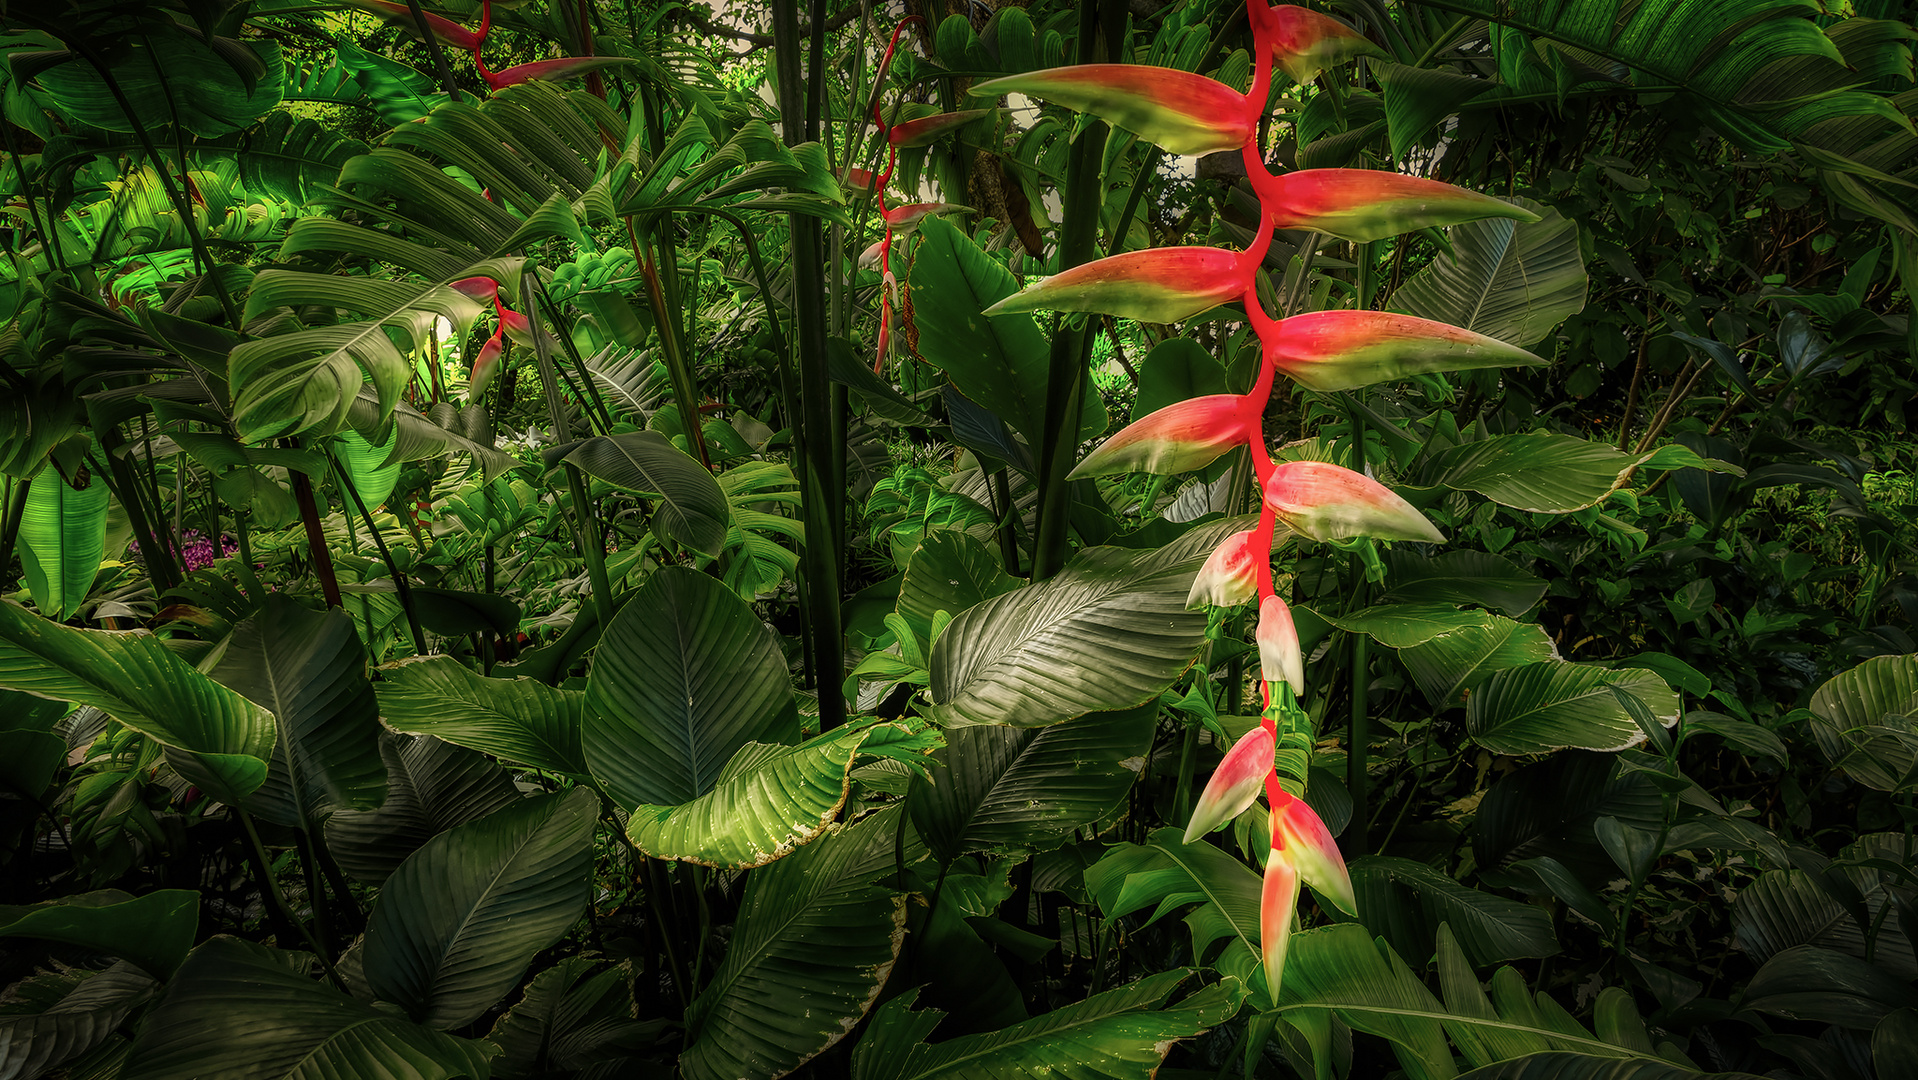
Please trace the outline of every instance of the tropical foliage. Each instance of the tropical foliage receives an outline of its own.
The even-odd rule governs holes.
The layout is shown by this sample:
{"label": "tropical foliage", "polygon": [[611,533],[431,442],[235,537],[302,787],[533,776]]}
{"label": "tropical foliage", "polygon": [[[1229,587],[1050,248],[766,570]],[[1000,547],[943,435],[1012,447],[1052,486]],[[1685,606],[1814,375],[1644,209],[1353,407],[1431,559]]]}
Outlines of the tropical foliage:
{"label": "tropical foliage", "polygon": [[1907,405],[1917,394],[1918,154],[1911,12],[1884,0],[1408,0],[750,4],[80,2],[52,10],[0,4],[0,229],[0,838],[0,1077],[1200,1077],[1782,1077],[1882,1080],[1918,1075],[1918,588]]}

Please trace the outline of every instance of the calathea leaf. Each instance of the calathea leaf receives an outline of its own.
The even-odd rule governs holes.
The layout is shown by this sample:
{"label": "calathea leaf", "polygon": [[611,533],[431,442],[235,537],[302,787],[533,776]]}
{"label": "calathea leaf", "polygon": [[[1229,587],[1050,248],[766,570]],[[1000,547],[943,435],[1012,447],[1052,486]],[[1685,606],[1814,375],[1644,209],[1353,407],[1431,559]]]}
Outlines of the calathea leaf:
{"label": "calathea leaf", "polygon": [[536,768],[580,777],[588,772],[580,742],[584,695],[578,691],[552,687],[525,677],[506,679],[484,677],[449,657],[411,658],[382,669],[383,678],[377,688],[381,715],[389,727],[399,731],[428,735]]}
{"label": "calathea leaf", "polygon": [[379,885],[410,855],[438,834],[517,802],[521,798],[510,777],[497,765],[477,752],[428,736],[383,735],[379,744],[388,779],[386,799],[379,808],[365,811],[342,810],[326,820],[325,833],[330,848],[347,873],[362,884]]}

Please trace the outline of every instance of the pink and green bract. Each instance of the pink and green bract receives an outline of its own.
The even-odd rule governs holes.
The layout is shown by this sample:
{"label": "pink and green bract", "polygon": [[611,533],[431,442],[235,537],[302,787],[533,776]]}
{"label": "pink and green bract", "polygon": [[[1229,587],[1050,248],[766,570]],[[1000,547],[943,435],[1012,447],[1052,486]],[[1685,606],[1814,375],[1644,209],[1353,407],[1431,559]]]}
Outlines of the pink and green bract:
{"label": "pink and green bract", "polygon": [[[1272,174],[1256,136],[1276,63],[1301,82],[1330,62],[1380,49],[1348,26],[1302,9],[1247,0],[1255,39],[1253,79],[1244,95],[1201,75],[1138,65],[1090,65],[1037,72],[980,83],[975,94],[1025,93],[1108,120],[1177,154],[1239,150],[1262,214],[1251,243],[1243,253],[1210,247],[1162,248],[1121,253],[1042,279],[988,309],[988,315],[1042,309],[1100,313],[1161,323],[1176,322],[1237,301],[1261,343],[1261,367],[1250,393],[1199,397],[1160,409],[1119,431],[1078,464],[1075,478],[1139,471],[1170,475],[1199,468],[1244,445],[1262,495],[1259,525],[1227,538],[1196,575],[1188,603],[1228,607],[1258,599],[1256,640],[1266,707],[1258,728],[1235,743],[1201,795],[1184,839],[1191,843],[1248,810],[1264,787],[1270,824],[1261,899],[1260,946],[1268,996],[1276,1004],[1301,881],[1332,906],[1357,914],[1351,882],[1328,828],[1302,799],[1303,753],[1311,744],[1311,721],[1298,703],[1305,684],[1304,661],[1291,611],[1275,591],[1270,552],[1281,522],[1306,540],[1378,539],[1439,543],[1445,538],[1418,510],[1377,480],[1339,465],[1315,461],[1275,462],[1264,443],[1263,415],[1279,374],[1312,391],[1344,390],[1407,375],[1544,362],[1527,351],[1463,329],[1407,316],[1367,311],[1314,312],[1276,320],[1264,310],[1255,284],[1276,230],[1309,229],[1356,242],[1491,217],[1536,221],[1536,215],[1511,203],[1425,178],[1365,169],[1321,169]],[[1277,766],[1285,760],[1293,791],[1281,785]]]}

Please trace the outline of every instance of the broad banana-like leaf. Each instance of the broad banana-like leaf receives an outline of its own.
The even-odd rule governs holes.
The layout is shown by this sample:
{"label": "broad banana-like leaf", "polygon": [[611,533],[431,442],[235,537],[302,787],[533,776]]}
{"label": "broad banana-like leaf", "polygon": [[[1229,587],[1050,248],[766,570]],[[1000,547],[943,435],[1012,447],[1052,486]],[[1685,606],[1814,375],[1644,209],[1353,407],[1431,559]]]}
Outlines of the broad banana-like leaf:
{"label": "broad banana-like leaf", "polygon": [[1486,612],[1470,612],[1471,621],[1400,649],[1398,655],[1435,709],[1454,704],[1462,691],[1472,689],[1496,671],[1559,658],[1556,645],[1537,623],[1524,623]]}
{"label": "broad banana-like leaf", "polygon": [[1258,106],[1248,102],[1246,95],[1212,78],[1173,68],[1133,64],[1083,64],[1019,74],[975,83],[970,92],[974,97],[1022,93],[1098,117],[1154,143],[1175,154],[1190,155],[1241,149],[1254,134]]}
{"label": "broad banana-like leaf", "polygon": [[160,889],[137,898],[120,890],[111,889],[66,896],[57,901],[32,905],[0,907],[0,937],[24,937],[57,941],[117,956],[159,979],[169,978],[187,956],[198,930],[200,893],[190,889]]}
{"label": "broad banana-like leaf", "polygon": [[1584,308],[1589,284],[1580,247],[1577,223],[1528,200],[1516,200],[1517,204],[1543,213],[1540,220],[1529,222],[1490,218],[1453,227],[1451,258],[1441,257],[1414,275],[1392,296],[1395,309],[1421,318],[1448,324],[1519,347],[1539,342],[1568,317]]}
{"label": "broad banana-like leaf", "polygon": [[87,477],[83,487],[73,488],[54,470],[48,467],[32,479],[19,529],[19,550],[31,595],[39,612],[56,621],[64,621],[76,613],[89,594],[104,554],[109,496],[106,483],[100,477]]}
{"label": "broad banana-like leaf", "polygon": [[[78,57],[39,73],[35,80],[66,121],[114,132],[159,131],[178,125],[194,136],[219,137],[245,128],[277,107],[285,71],[278,44],[264,40],[208,39],[179,28],[170,33],[126,37],[109,64],[116,91],[90,62]],[[235,64],[251,68],[250,78],[235,69]]]}
{"label": "broad banana-like leaf", "polygon": [[124,961],[96,974],[90,973],[55,1003],[39,1013],[17,1013],[0,1016],[0,1075],[11,1077],[37,1077],[78,1058],[111,1037],[128,1016],[156,993],[160,986],[152,977]]}
{"label": "broad banana-like leaf", "polygon": [[1192,934],[1193,956],[1209,958],[1221,940],[1237,944],[1248,958],[1260,955],[1261,875],[1215,845],[1203,843],[1186,844],[1177,828],[1155,830],[1146,845],[1122,844],[1112,846],[1101,860],[1084,871],[1085,884],[1109,919],[1150,908],[1160,915],[1196,902],[1204,905],[1187,920]]}
{"label": "broad banana-like leaf", "polygon": [[641,1048],[665,1023],[664,1019],[635,1020],[630,971],[624,966],[606,967],[594,973],[595,961],[574,955],[534,976],[521,999],[500,1018],[486,1038],[501,1051],[491,1063],[493,1080],[530,1080],[594,1066],[602,1071],[629,1051]]}
{"label": "broad banana-like leaf", "polygon": [[407,858],[437,834],[516,803],[521,797],[510,776],[479,753],[427,736],[386,735],[380,741],[380,750],[389,782],[385,802],[376,810],[336,812],[327,819],[324,835],[344,871],[363,884],[379,886]]}
{"label": "broad banana-like leaf", "polygon": [[1184,604],[1200,559],[1095,547],[1081,552],[1058,576],[979,603],[954,619],[932,647],[930,690],[936,716],[948,726],[987,723],[1039,728],[1091,712],[1130,708],[1155,697],[1189,665],[1203,637],[1204,613],[1188,611]]}
{"label": "broad banana-like leaf", "polygon": [[486,817],[439,834],[401,864],[383,886],[368,922],[363,954],[366,983],[375,996],[401,1006],[420,1023],[444,1030],[472,1022],[516,985],[532,957],[562,937],[578,919],[590,898],[591,840],[597,817],[597,798],[589,788],[574,788],[567,792],[521,800]]}
{"label": "broad banana-like leaf", "polygon": [[99,708],[122,723],[145,734],[168,749],[170,759],[181,774],[223,802],[235,805],[264,782],[276,737],[274,715],[193,668],[149,633],[75,630],[32,615],[15,603],[0,601],[0,686]]}
{"label": "broad banana-like leaf", "polygon": [[1757,880],[1738,890],[1734,903],[1734,931],[1739,947],[1761,962],[1797,945],[1813,945],[1869,960],[1907,979],[1918,977],[1918,961],[1896,918],[1881,918],[1879,912],[1886,903],[1897,903],[1882,878],[1860,891],[1865,913],[1876,930],[1871,939],[1848,908],[1810,875],[1794,868],[1765,871]]}
{"label": "broad banana-like leaf", "polygon": [[1244,991],[1234,979],[1214,984],[1167,1008],[1166,1001],[1192,972],[1177,969],[1161,972],[998,1031],[946,1040],[929,1046],[923,1041],[946,1015],[940,1010],[909,1011],[917,992],[894,997],[880,1009],[853,1056],[853,1080],[996,1080],[1003,1077],[1049,1076],[1067,1080],[1151,1080],[1174,1044],[1227,1020],[1239,1009]]}
{"label": "broad banana-like leaf", "polygon": [[1693,467],[1716,471],[1743,472],[1725,463],[1702,458],[1680,447],[1669,446],[1638,454],[1622,453],[1603,442],[1550,432],[1538,431],[1520,435],[1500,436],[1464,444],[1434,456],[1426,473],[1437,484],[1459,490],[1477,491],[1500,504],[1534,512],[1564,513],[1593,506],[1629,481],[1636,469]]}
{"label": "broad banana-like leaf", "polygon": [[1620,751],[1642,742],[1647,736],[1613,691],[1635,696],[1663,728],[1676,725],[1680,710],[1679,696],[1655,673],[1642,669],[1612,669],[1553,660],[1496,671],[1469,696],[1465,726],[1474,741],[1500,754],[1537,754],[1570,747],[1603,751]]}
{"label": "broad banana-like leaf", "polygon": [[826,834],[749,877],[738,920],[725,960],[686,1013],[687,1046],[678,1063],[684,1080],[730,1080],[743,1076],[783,1076],[846,1036],[871,1007],[896,960],[905,932],[905,897],[869,882],[894,870],[900,809],[895,806],[848,826],[833,826]]}
{"label": "broad banana-like leaf", "polygon": [[1548,913],[1536,906],[1472,889],[1421,862],[1387,856],[1367,856],[1354,860],[1348,867],[1357,900],[1358,921],[1406,954],[1428,954],[1435,948],[1440,926],[1450,926],[1473,965],[1484,966],[1521,958],[1556,955],[1560,950]]}
{"label": "broad banana-like leaf", "polygon": [[1824,682],[1814,694],[1810,704],[1812,732],[1827,760],[1867,786],[1884,791],[1904,791],[1918,783],[1918,725],[1911,719],[1918,714],[1918,656],[1877,656]]}
{"label": "broad banana-like leaf", "polygon": [[259,610],[236,626],[211,677],[274,714],[279,731],[264,785],[247,800],[246,807],[265,819],[287,827],[314,829],[334,810],[378,807],[386,796],[386,770],[379,753],[380,728],[373,688],[365,673],[366,655],[351,617],[342,609],[312,610],[281,592],[265,596]]}
{"label": "broad banana-like leaf", "polygon": [[308,958],[227,936],[217,936],[196,948],[168,985],[166,996],[141,1029],[124,1075],[130,1080],[192,1080],[212,1076],[243,1080],[304,1080],[324,1076],[349,1076],[372,1080],[448,1080],[485,1075],[492,1046],[442,1034],[345,994],[307,974]]}
{"label": "broad banana-like leaf", "polygon": [[383,677],[377,688],[381,718],[393,730],[426,735],[539,769],[576,776],[588,773],[580,739],[585,695],[581,691],[552,687],[526,677],[508,679],[484,677],[450,657],[410,658],[382,669]]}
{"label": "broad banana-like leaf", "polygon": [[386,443],[375,446],[354,430],[340,433],[338,456],[348,480],[368,511],[376,511],[382,507],[396,486],[403,461],[392,456],[400,437],[397,424]]}
{"label": "broad banana-like leaf", "polygon": [[660,497],[656,517],[661,528],[672,538],[701,553],[715,556],[724,547],[731,514],[725,493],[710,472],[657,431],[645,431],[591,438],[569,451],[564,459],[588,474],[624,490]]}
{"label": "broad banana-like leaf", "polygon": [[798,722],[787,665],[775,634],[761,622],[751,607],[711,577],[686,568],[668,566],[654,573],[605,630],[587,683],[583,751],[592,774],[622,806],[672,805],[691,801],[711,789],[728,762],[748,742],[784,743],[797,738]]}

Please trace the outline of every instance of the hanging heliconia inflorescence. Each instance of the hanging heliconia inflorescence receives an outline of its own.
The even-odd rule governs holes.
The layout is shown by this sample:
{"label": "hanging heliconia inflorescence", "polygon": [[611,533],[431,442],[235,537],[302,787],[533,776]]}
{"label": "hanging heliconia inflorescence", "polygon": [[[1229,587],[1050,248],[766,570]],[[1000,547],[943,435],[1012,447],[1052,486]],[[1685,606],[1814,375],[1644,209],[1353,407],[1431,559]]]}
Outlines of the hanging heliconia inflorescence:
{"label": "hanging heliconia inflorescence", "polygon": [[1269,841],[1261,909],[1261,945],[1268,990],[1276,1002],[1300,883],[1349,914],[1357,914],[1350,878],[1327,827],[1305,802],[1281,783],[1281,771],[1300,793],[1314,735],[1300,703],[1305,668],[1290,609],[1275,592],[1270,555],[1279,523],[1307,539],[1327,541],[1358,537],[1438,542],[1444,537],[1422,514],[1382,484],[1348,468],[1315,461],[1276,463],[1265,446],[1261,422],[1277,374],[1310,389],[1331,392],[1418,373],[1544,363],[1529,352],[1467,330],[1401,315],[1368,311],[1322,311],[1274,320],[1257,298],[1257,274],[1277,229],[1310,229],[1355,242],[1488,217],[1536,220],[1536,214],[1503,201],[1432,180],[1364,169],[1315,169],[1275,175],[1266,167],[1257,135],[1276,63],[1298,79],[1313,78],[1324,65],[1377,48],[1339,21],[1300,8],[1247,0],[1255,41],[1254,76],[1248,93],[1186,71],[1124,64],[1080,65],[980,82],[975,95],[1022,93],[1092,114],[1180,155],[1239,150],[1262,211],[1258,232],[1245,252],[1191,246],[1134,251],[1072,267],[1002,300],[989,313],[1045,310],[1098,313],[1162,323],[1187,319],[1225,303],[1240,300],[1262,347],[1262,366],[1249,394],[1198,397],[1160,409],[1118,432],[1078,464],[1072,478],[1142,471],[1166,475],[1201,468],[1236,447],[1247,446],[1263,497],[1258,526],[1230,537],[1199,570],[1187,606],[1258,604],[1257,640],[1264,708],[1260,726],[1235,743],[1206,786],[1184,836],[1188,843],[1238,818],[1264,791],[1269,805]]}

